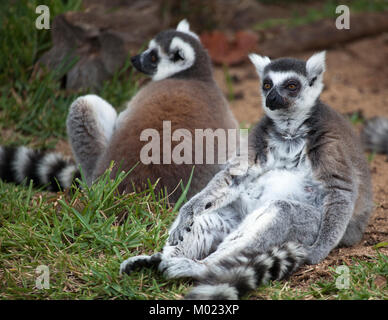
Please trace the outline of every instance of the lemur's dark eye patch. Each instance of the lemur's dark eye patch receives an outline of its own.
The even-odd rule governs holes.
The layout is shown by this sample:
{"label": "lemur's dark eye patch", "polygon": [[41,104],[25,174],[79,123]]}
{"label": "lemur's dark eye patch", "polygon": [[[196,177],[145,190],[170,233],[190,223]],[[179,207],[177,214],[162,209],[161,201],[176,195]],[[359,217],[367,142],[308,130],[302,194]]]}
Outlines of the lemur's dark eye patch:
{"label": "lemur's dark eye patch", "polygon": [[172,61],[173,60],[175,62],[177,61],[184,60],[184,58],[181,52],[179,51],[181,50],[177,50],[173,55]]}
{"label": "lemur's dark eye patch", "polygon": [[272,84],[273,85],[271,80],[269,79],[265,79],[263,82],[263,90],[268,90],[272,88]]}
{"label": "lemur's dark eye patch", "polygon": [[155,50],[151,51],[150,55],[150,59],[152,63],[156,63],[158,59],[156,52],[154,51]]}

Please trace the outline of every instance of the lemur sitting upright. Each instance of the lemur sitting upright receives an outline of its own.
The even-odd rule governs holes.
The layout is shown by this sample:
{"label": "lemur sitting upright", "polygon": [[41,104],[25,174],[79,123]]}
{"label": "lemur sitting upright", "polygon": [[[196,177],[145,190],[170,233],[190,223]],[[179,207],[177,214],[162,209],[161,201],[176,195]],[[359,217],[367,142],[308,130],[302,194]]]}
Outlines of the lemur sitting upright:
{"label": "lemur sitting upright", "polygon": [[325,52],[321,52],[304,61],[288,58],[274,60],[254,54],[249,55],[261,80],[262,103],[265,115],[249,134],[249,167],[244,171],[238,170],[239,157],[230,160],[225,169],[216,174],[206,187],[183,206],[169,232],[169,237],[162,253],[146,256],[131,257],[121,264],[120,272],[128,273],[140,266],[157,265],[167,278],[192,277],[201,283],[187,295],[187,299],[235,299],[264,282],[283,278],[296,270],[302,263],[315,264],[324,259],[335,246],[350,246],[360,241],[372,208],[372,193],[370,173],[359,139],[346,119],[319,100],[323,85],[323,75],[325,68]]}
{"label": "lemur sitting upright", "polygon": [[[160,178],[156,191],[166,188],[170,195],[169,200],[174,204],[182,192],[178,185],[182,179],[185,185],[190,177],[193,163],[164,162],[164,143],[171,142],[171,148],[183,144],[193,153],[192,160],[196,150],[187,144],[189,140],[180,141],[183,137],[172,137],[173,141],[163,141],[163,150],[161,144],[164,134],[163,121],[170,121],[169,132],[173,134],[178,129],[194,136],[195,130],[238,129],[238,124],[230,110],[226,99],[214,80],[210,58],[200,41],[198,36],[190,30],[188,22],[184,19],[178,25],[176,30],[167,30],[160,33],[150,42],[147,50],[132,58],[132,63],[136,69],[152,77],[152,81],[141,89],[132,99],[125,110],[117,116],[115,109],[107,102],[95,95],[87,95],[79,98],[71,105],[67,121],[67,132],[77,165],[56,153],[47,154],[22,147],[16,148],[0,147],[0,178],[6,181],[20,183],[26,180],[33,180],[36,185],[47,185],[52,190],[69,187],[75,176],[79,176],[78,165],[80,165],[89,185],[104,172],[114,159],[115,165],[111,174],[114,178],[118,170],[127,171],[135,167],[119,187],[120,192],[132,192],[134,187],[148,187],[147,179],[154,183]],[[199,192],[221,168],[220,164],[196,163],[195,169],[187,197]],[[159,152],[155,156],[161,160],[146,164],[141,158],[141,152],[150,137],[142,138],[142,133],[146,128],[158,133],[160,140],[155,139]],[[228,154],[231,150],[220,150]]]}

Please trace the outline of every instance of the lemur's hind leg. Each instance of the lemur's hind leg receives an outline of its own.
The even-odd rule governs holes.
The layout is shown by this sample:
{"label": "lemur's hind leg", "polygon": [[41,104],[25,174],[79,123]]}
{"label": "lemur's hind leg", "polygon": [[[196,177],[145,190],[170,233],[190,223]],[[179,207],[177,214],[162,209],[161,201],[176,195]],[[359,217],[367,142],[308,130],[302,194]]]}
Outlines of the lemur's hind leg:
{"label": "lemur's hind leg", "polygon": [[[295,201],[279,200],[274,200],[248,214],[244,220],[235,231],[226,237],[224,241],[218,247],[217,251],[202,261],[205,263],[211,265],[227,257],[236,257],[247,248],[251,248],[258,254],[270,251],[273,247],[280,246],[286,242],[296,242],[306,246],[313,244],[318,234],[320,225],[321,216],[318,211],[314,206],[309,205]],[[304,232],[308,229],[308,233]]]}
{"label": "lemur's hind leg", "polygon": [[[163,254],[158,253],[151,256],[138,256],[132,257],[124,261],[120,267],[120,273],[129,273],[137,269],[145,267],[158,266],[160,271],[168,278],[175,277],[193,276],[190,271],[190,265],[195,264],[197,260],[201,260],[216,250],[218,246],[228,234],[234,230],[242,219],[241,212],[241,208],[235,208],[241,204],[237,200],[233,205],[229,205],[224,208],[206,213],[198,216],[193,216],[191,222],[187,224],[187,229],[183,237],[175,240],[176,228],[180,228],[181,217],[191,213],[185,212],[191,208],[187,206],[182,207],[178,216],[171,228],[167,242],[163,249]],[[174,269],[174,265],[178,266],[184,273]]]}
{"label": "lemur's hind leg", "polygon": [[[163,272],[170,278],[183,277],[193,277],[202,281],[210,271],[214,278],[216,274],[221,278],[230,268],[250,264],[254,258],[272,250],[275,247],[279,247],[288,242],[300,243],[304,246],[312,245],[317,237],[320,223],[320,216],[316,209],[312,206],[297,202],[280,200],[270,202],[248,214],[235,230],[228,234],[225,238],[218,246],[216,250],[203,260],[199,261],[192,260],[190,264],[183,260],[172,259],[164,261],[163,258],[159,270],[163,264],[165,266]],[[306,234],[306,227],[307,225],[310,233]],[[209,282],[212,279],[204,279]],[[195,239],[195,234],[191,236]]]}
{"label": "lemur's hind leg", "polygon": [[93,171],[98,159],[107,146],[114,130],[117,114],[114,108],[107,102],[101,98],[95,95],[88,95],[77,98],[72,104],[67,119],[67,132],[76,162],[80,165],[87,182],[90,185],[93,179]]}

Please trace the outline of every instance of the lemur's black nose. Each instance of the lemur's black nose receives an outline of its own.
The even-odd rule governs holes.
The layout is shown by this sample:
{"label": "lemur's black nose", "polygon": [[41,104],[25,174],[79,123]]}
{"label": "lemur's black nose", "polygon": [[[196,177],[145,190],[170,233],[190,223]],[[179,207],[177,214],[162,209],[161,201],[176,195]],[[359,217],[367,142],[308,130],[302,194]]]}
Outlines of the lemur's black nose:
{"label": "lemur's black nose", "polygon": [[275,90],[273,90],[268,94],[267,99],[268,101],[273,102],[277,99],[277,95]]}
{"label": "lemur's black nose", "polygon": [[270,110],[274,110],[279,109],[286,107],[286,102],[284,98],[278,94],[278,92],[274,89],[267,95],[266,100],[266,105]]}
{"label": "lemur's black nose", "polygon": [[142,72],[140,57],[140,55],[136,55],[136,56],[131,57],[131,62],[134,67],[139,71]]}
{"label": "lemur's black nose", "polygon": [[277,100],[278,100],[277,95],[275,90],[273,90],[267,95],[266,102],[266,106],[270,108],[272,110],[274,104],[276,104]]}

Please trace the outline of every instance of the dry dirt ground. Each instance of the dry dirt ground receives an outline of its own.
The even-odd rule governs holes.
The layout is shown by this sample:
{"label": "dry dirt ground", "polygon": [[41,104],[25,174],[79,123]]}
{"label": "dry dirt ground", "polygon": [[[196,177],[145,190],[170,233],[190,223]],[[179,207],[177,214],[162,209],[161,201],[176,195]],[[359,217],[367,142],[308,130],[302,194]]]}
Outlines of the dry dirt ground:
{"label": "dry dirt ground", "polygon": [[[321,97],[322,101],[330,105],[341,113],[352,113],[361,110],[366,118],[379,115],[388,117],[388,34],[383,34],[378,36],[357,41],[327,51],[327,70],[325,76],[325,88]],[[377,255],[373,246],[380,242],[388,242],[388,164],[387,157],[383,155],[376,155],[370,164],[372,174],[375,206],[365,233],[361,243],[351,248],[334,249],[327,259],[315,267],[307,266],[300,271],[295,279],[294,284],[307,281],[311,281],[315,278],[329,275],[328,265],[350,264],[352,257],[364,259]],[[240,123],[248,127],[259,119],[262,114],[258,80],[257,76],[252,65],[247,63],[239,67],[230,68],[229,73],[232,80],[235,99],[231,103],[231,109]],[[229,94],[224,69],[217,66],[215,72],[217,81],[226,94]],[[306,59],[314,52],[306,52],[295,57]],[[388,248],[383,248],[381,252],[388,253]],[[358,131],[362,127],[357,127]]]}

